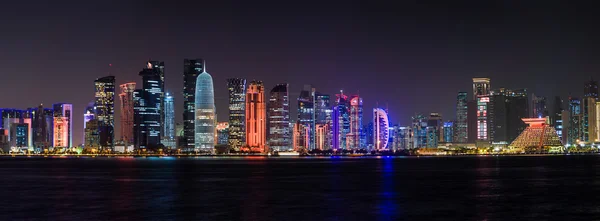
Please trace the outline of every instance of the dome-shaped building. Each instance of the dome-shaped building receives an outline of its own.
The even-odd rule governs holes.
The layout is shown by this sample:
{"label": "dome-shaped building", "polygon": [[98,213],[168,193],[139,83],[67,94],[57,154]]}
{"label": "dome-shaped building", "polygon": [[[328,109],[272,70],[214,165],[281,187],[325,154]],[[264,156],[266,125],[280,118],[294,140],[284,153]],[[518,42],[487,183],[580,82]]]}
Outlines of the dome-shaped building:
{"label": "dome-shaped building", "polygon": [[195,104],[195,147],[197,151],[211,151],[214,149],[215,141],[215,115],[214,92],[212,76],[206,72],[206,66],[203,72],[197,77],[196,81]]}

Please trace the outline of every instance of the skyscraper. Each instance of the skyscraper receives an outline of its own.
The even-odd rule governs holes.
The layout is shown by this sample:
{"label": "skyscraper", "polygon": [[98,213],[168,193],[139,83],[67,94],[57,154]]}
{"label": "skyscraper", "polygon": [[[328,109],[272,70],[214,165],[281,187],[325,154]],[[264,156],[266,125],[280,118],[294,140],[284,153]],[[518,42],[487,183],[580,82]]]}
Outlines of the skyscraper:
{"label": "skyscraper", "polygon": [[581,123],[582,119],[581,102],[578,98],[573,97],[569,97],[569,112],[568,135],[568,144],[573,144],[577,145],[579,143],[577,142],[582,140]]}
{"label": "skyscraper", "polygon": [[40,150],[48,148],[52,145],[49,141],[49,135],[47,122],[46,117],[47,119],[46,113],[41,103],[35,110],[32,115],[32,128],[33,144],[35,148]]}
{"label": "skyscraper", "polygon": [[428,118],[427,121],[426,133],[427,139],[426,143],[427,142],[426,146],[429,147],[433,148],[437,148],[440,140],[443,139],[443,125],[442,116],[438,113],[431,113]]}
{"label": "skyscraper", "polygon": [[95,116],[98,121],[98,126],[100,137],[100,146],[103,148],[113,149],[114,145],[114,107],[115,85],[115,76],[107,76],[95,80]]}
{"label": "skyscraper", "polygon": [[332,149],[336,150],[340,149],[340,143],[341,127],[340,122],[341,124],[341,119],[340,115],[339,106],[335,106],[332,108],[332,112],[331,116],[332,120],[331,133],[332,134],[331,139],[331,145]]}
{"label": "skyscraper", "polygon": [[350,110],[349,112],[350,128],[349,132],[346,137],[346,143],[348,149],[358,149],[364,147],[364,145],[361,141],[363,133],[362,134],[363,103],[362,99],[357,95],[350,97]]}
{"label": "skyscraper", "polygon": [[171,148],[176,148],[175,120],[174,99],[172,95],[167,92],[164,97],[164,101],[163,102],[164,106],[163,131],[161,143],[165,146]]}
{"label": "skyscraper", "polygon": [[184,79],[183,92],[183,101],[184,105],[183,110],[183,138],[181,141],[180,146],[184,152],[191,152],[194,150],[195,140],[195,129],[194,125],[195,121],[195,102],[196,84],[197,76],[204,71],[204,61],[201,59],[197,59],[193,60],[185,59],[184,62],[184,71],[183,75]]}
{"label": "skyscraper", "polygon": [[591,78],[590,79],[590,80],[585,83],[584,86],[584,97],[591,97],[597,99],[598,99],[598,85],[597,81],[596,81]]}
{"label": "skyscraper", "polygon": [[330,95],[326,94],[315,92],[314,100],[315,116],[315,142],[316,148],[324,150],[331,149],[332,141],[332,134],[331,130],[332,124],[332,111],[330,103]]}
{"label": "skyscraper", "polygon": [[298,121],[304,129],[301,130],[301,133],[307,132],[309,134],[302,134],[301,137],[308,139],[308,146],[307,148],[311,150],[315,148],[315,129],[316,125],[315,118],[315,111],[314,102],[315,89],[310,85],[304,85],[304,87],[300,94],[298,98]]}
{"label": "skyscraper", "polygon": [[163,135],[167,132],[164,131],[165,127],[166,118],[165,109],[165,76],[165,65],[163,61],[148,61],[147,65],[149,69],[151,69],[156,72],[159,76],[159,80],[158,80],[160,91],[160,98],[161,104],[160,102],[159,107],[161,130],[161,135],[165,136]]}
{"label": "skyscraper", "polygon": [[467,102],[467,142],[470,143],[475,143],[477,139],[477,102],[474,100],[472,100]]}
{"label": "skyscraper", "polygon": [[245,142],[245,109],[246,87],[246,80],[238,78],[231,78],[227,80],[227,84],[229,96],[229,116],[228,143],[231,148],[235,150],[239,150]]}
{"label": "skyscraper", "polygon": [[381,150],[386,149],[389,139],[389,122],[387,113],[384,109],[378,108],[373,108],[373,114],[374,142],[373,140],[375,150]]}
{"label": "skyscraper", "polygon": [[526,124],[520,119],[526,118],[530,115],[529,112],[528,97],[525,89],[516,90],[512,90],[501,88],[500,89],[493,91],[489,97],[490,99],[487,110],[488,111],[489,139],[492,143],[504,145],[508,145],[510,143],[526,128]]}
{"label": "skyscraper", "polygon": [[133,134],[134,142],[134,147],[138,150],[158,148],[160,144],[161,132],[161,120],[159,108],[162,102],[161,100],[160,77],[159,72],[153,69],[153,66],[149,65],[138,73],[142,78],[142,89],[136,89],[133,94],[134,108],[134,130]]}
{"label": "skyscraper", "polygon": [[343,89],[342,91],[341,89],[340,94],[336,94],[337,101],[336,104],[338,106],[339,116],[339,123],[340,129],[339,127],[340,148],[345,149],[347,149],[346,139],[347,135],[350,131],[349,107],[349,103],[348,96],[343,93]]}
{"label": "skyscraper", "polygon": [[489,96],[487,95],[482,95],[477,98],[477,140],[486,141],[487,141],[489,137],[488,124],[488,116],[487,112],[489,100]]}
{"label": "skyscraper", "polygon": [[278,84],[270,91],[270,95],[268,109],[268,118],[269,140],[269,145],[272,150],[281,151],[289,150],[291,147],[291,132],[289,127],[290,121],[290,115],[288,89],[288,84]]}
{"label": "skyscraper", "polygon": [[543,118],[549,116],[545,97],[536,96],[535,94],[532,94],[532,105],[531,109],[532,113],[530,117],[535,118]]}
{"label": "skyscraper", "polygon": [[473,100],[478,100],[476,99],[480,96],[486,96],[490,94],[491,88],[490,83],[490,79],[488,78],[473,78]]}
{"label": "skyscraper", "polygon": [[454,127],[454,122],[450,121],[446,121],[448,122],[444,122],[443,131],[443,141],[447,143],[452,143],[455,136],[454,135],[454,131],[455,125]]}
{"label": "skyscraper", "polygon": [[262,152],[266,152],[266,109],[266,105],[264,99],[264,84],[260,81],[252,81],[249,85],[247,90],[246,97],[246,115],[245,113],[246,120],[245,124],[246,128],[246,144],[250,150]]}
{"label": "skyscraper", "polygon": [[[552,109],[553,113],[551,116],[551,123],[554,127],[561,141],[564,141],[563,136],[563,125],[562,114],[564,110],[563,105],[563,101],[561,97],[560,96],[556,96],[554,102],[553,111]],[[598,110],[597,113],[599,113]]]}
{"label": "skyscraper", "polygon": [[196,82],[195,105],[195,150],[203,152],[213,152],[215,144],[216,130],[215,131],[216,117],[216,111],[214,101],[214,89],[212,76],[206,72],[206,68],[204,68],[203,72],[198,76]]}
{"label": "skyscraper", "polygon": [[120,86],[121,92],[119,96],[121,103],[121,140],[127,144],[133,144],[133,140],[134,136],[133,137],[134,115],[134,105],[133,94],[135,90],[136,86],[136,82],[132,82],[128,83],[122,84]]}
{"label": "skyscraper", "polygon": [[458,92],[456,107],[456,121],[455,125],[456,131],[454,132],[456,139],[454,142],[459,143],[465,143],[469,140],[467,139],[468,135],[467,129],[468,127],[468,123],[467,116],[468,118],[468,113],[467,102],[468,104],[467,96],[467,92]]}
{"label": "skyscraper", "polygon": [[412,117],[412,126],[413,136],[412,147],[415,148],[419,148],[426,147],[427,145],[427,130],[428,122],[426,117],[420,114],[418,114]]}
{"label": "skyscraper", "polygon": [[53,105],[54,120],[53,134],[54,132],[53,145],[55,147],[73,147],[72,135],[72,125],[73,127],[72,118],[73,107],[72,104],[62,103],[58,103]]}
{"label": "skyscraper", "polygon": [[584,142],[595,142],[598,140],[597,133],[596,109],[596,103],[597,99],[593,97],[584,97],[582,101],[582,122],[581,120],[582,126],[582,136],[581,140]]}

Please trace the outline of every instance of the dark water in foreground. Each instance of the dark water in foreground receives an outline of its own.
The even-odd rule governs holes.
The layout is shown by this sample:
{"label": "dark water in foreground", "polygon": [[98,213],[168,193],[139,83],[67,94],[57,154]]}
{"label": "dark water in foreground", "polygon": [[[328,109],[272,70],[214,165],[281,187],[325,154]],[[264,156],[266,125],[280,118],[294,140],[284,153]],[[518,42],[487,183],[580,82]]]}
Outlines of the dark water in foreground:
{"label": "dark water in foreground", "polygon": [[530,157],[368,158],[236,158],[40,158],[0,158],[0,220],[42,219],[47,220],[289,220],[593,220],[600,219],[600,156],[534,156]]}

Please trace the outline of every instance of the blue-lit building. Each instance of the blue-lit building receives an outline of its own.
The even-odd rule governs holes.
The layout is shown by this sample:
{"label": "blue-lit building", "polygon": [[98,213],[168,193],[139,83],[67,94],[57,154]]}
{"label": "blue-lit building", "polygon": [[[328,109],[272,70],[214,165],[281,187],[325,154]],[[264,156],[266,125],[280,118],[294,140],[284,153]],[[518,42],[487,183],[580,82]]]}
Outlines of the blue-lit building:
{"label": "blue-lit building", "polygon": [[425,116],[418,114],[420,115],[413,116],[412,119],[412,128],[413,134],[412,147],[415,148],[420,148],[427,147],[427,119]]}
{"label": "blue-lit building", "polygon": [[142,89],[136,89],[133,94],[134,106],[134,147],[137,149],[156,148],[160,145],[161,133],[161,118],[159,110],[162,102],[161,98],[160,77],[159,72],[149,68],[144,68],[139,74],[142,78]]}
{"label": "blue-lit building", "polygon": [[[315,148],[315,117],[314,96],[315,90],[309,85],[305,85],[298,98],[298,115],[297,119],[301,127],[300,134],[299,138],[302,140],[298,143],[308,143],[308,149],[311,150]],[[304,141],[304,139],[308,139],[308,142]]]}
{"label": "blue-lit building", "polygon": [[445,142],[449,143],[454,142],[454,122],[450,121],[446,121],[448,122],[444,122],[443,130],[444,136],[444,142]]}
{"label": "blue-lit building", "polygon": [[332,123],[331,130],[332,136],[331,143],[332,149],[336,150],[340,149],[340,141],[341,141],[340,137],[341,131],[341,119],[340,115],[339,106],[334,106],[332,109],[332,115],[331,113]]}
{"label": "blue-lit building", "polygon": [[350,133],[350,115],[349,110],[350,106],[348,98],[349,97],[342,92],[344,91],[340,91],[340,94],[336,94],[337,101],[336,104],[338,107],[339,114],[340,118],[340,130],[339,134],[340,140],[340,148],[345,149],[347,149],[347,145],[346,140],[347,134]]}
{"label": "blue-lit building", "polygon": [[176,148],[175,120],[174,100],[173,96],[168,93],[165,94],[163,103],[164,107],[163,130],[162,144],[167,147]]}

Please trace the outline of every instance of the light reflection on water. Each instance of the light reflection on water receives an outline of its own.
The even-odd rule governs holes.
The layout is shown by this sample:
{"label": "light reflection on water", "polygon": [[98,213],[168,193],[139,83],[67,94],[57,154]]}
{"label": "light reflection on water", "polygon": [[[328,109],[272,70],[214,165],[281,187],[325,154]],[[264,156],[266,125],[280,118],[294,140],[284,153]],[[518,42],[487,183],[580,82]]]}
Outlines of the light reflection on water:
{"label": "light reflection on water", "polygon": [[227,158],[182,158],[166,157],[144,158],[0,158],[1,193],[4,200],[0,202],[0,220],[25,220],[33,218],[100,220],[126,219],[137,220],[318,220],[428,220],[440,219],[461,220],[514,220],[516,214],[533,219],[556,219],[571,220],[575,217],[590,221],[600,216],[596,196],[600,194],[600,184],[597,180],[600,169],[600,161],[598,156],[567,156],[563,157],[505,157],[409,158],[387,157],[350,158],[338,157],[298,158],[237,157]]}

